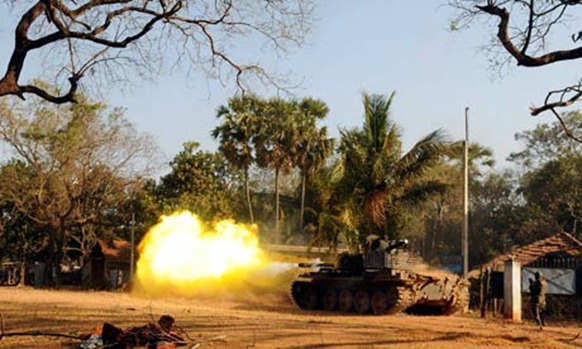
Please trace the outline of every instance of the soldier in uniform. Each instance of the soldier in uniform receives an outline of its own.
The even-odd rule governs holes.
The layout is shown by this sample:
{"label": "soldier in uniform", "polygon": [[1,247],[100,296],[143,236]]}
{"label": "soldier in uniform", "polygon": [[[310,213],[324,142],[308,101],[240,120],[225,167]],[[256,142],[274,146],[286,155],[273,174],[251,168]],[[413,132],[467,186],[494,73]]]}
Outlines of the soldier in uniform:
{"label": "soldier in uniform", "polygon": [[533,315],[537,323],[541,330],[545,325],[544,318],[544,313],[546,305],[546,298],[547,284],[543,275],[539,272],[535,272],[535,280],[530,280],[530,286],[529,286],[531,298],[531,304]]}

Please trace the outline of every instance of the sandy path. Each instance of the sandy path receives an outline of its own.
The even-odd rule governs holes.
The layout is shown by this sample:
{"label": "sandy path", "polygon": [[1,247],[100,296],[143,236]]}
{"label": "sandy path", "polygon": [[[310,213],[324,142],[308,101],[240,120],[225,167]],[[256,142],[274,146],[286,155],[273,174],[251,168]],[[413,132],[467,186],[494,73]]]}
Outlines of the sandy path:
{"label": "sandy path", "polygon": [[[25,288],[0,287],[0,310],[3,320],[5,333],[34,330],[38,331],[79,334],[107,322],[123,328],[142,325],[157,320],[163,313],[174,316],[177,324],[193,338],[203,339],[225,334],[226,342],[206,343],[201,347],[227,348],[433,348],[573,348],[582,346],[582,338],[574,338],[580,333],[579,324],[551,324],[542,332],[538,331],[532,323],[513,324],[496,318],[483,320],[471,314],[447,317],[410,316],[404,315],[378,317],[374,316],[332,315],[319,312],[305,312],[297,310],[284,296],[271,294],[233,299],[190,299],[178,298],[156,299],[123,293],[54,291]],[[76,348],[81,341],[58,338],[36,337],[4,337],[0,342],[0,348]]]}

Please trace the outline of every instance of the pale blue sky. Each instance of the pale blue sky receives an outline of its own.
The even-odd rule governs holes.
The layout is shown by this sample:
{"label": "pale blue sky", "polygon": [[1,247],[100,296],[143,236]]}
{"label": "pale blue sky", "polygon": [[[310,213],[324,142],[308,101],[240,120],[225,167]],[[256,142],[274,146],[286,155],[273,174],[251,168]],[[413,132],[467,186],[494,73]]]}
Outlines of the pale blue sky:
{"label": "pale blue sky", "polygon": [[[298,97],[309,96],[324,100],[331,110],[325,123],[333,136],[337,136],[339,127],[361,126],[362,122],[361,91],[387,94],[396,90],[392,116],[402,127],[406,148],[434,129],[441,128],[454,139],[464,138],[464,108],[470,107],[470,139],[493,149],[499,168],[505,166],[505,158],[520,147],[514,140],[514,133],[534,127],[537,123],[554,121],[549,114],[534,118],[529,115],[529,105],[541,103],[547,91],[574,82],[577,78],[572,63],[540,68],[513,68],[503,79],[494,79],[480,46],[488,39],[484,30],[449,32],[448,27],[452,14],[450,8],[438,5],[444,1],[415,1],[379,0],[371,1],[330,0],[319,2],[318,13],[319,19],[306,47],[295,51],[286,61],[272,61],[268,64],[292,71],[297,79],[304,79],[303,88],[296,91]],[[168,160],[180,150],[184,141],[199,141],[204,149],[215,150],[217,145],[209,134],[217,124],[214,110],[236,91],[205,80],[203,75],[194,76],[195,81],[187,81],[182,74],[176,73],[170,76],[161,77],[154,83],[142,83],[122,92],[114,86],[109,88],[108,103],[126,107],[128,116],[140,130],[154,134]],[[2,25],[0,36],[3,48],[10,47],[12,33]],[[0,55],[0,65],[5,66],[8,50],[2,49]]]}

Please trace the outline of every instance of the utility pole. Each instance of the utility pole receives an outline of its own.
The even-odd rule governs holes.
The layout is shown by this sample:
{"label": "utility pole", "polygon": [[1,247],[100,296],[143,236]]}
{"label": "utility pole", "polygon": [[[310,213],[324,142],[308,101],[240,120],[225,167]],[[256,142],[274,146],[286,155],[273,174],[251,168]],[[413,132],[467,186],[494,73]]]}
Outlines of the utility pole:
{"label": "utility pole", "polygon": [[468,274],[468,241],[469,219],[469,134],[468,117],[469,107],[465,107],[465,138],[463,150],[464,150],[463,161],[463,214],[462,245],[463,269],[463,276],[466,278]]}

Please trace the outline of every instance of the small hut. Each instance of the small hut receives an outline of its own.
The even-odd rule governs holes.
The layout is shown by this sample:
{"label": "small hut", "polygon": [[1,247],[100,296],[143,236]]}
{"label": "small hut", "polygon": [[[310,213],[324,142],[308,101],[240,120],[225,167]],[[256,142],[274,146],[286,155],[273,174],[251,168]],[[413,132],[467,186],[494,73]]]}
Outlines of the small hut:
{"label": "small hut", "polygon": [[86,287],[110,289],[117,289],[122,287],[129,282],[130,278],[131,259],[132,257],[131,244],[123,240],[98,240],[92,251],[89,259],[83,268],[83,283]]}
{"label": "small hut", "polygon": [[520,263],[522,267],[522,278],[521,282],[522,294],[522,308],[526,317],[531,316],[529,302],[529,283],[536,271],[541,272],[547,280],[548,287],[547,298],[547,310],[549,315],[555,318],[582,319],[582,242],[566,232],[562,232],[516,249],[508,253],[501,255],[486,263],[474,269],[468,276],[475,278],[480,277],[484,271],[489,271],[487,285],[488,293],[494,298],[502,298],[503,280],[502,274],[505,262],[512,259]]}

